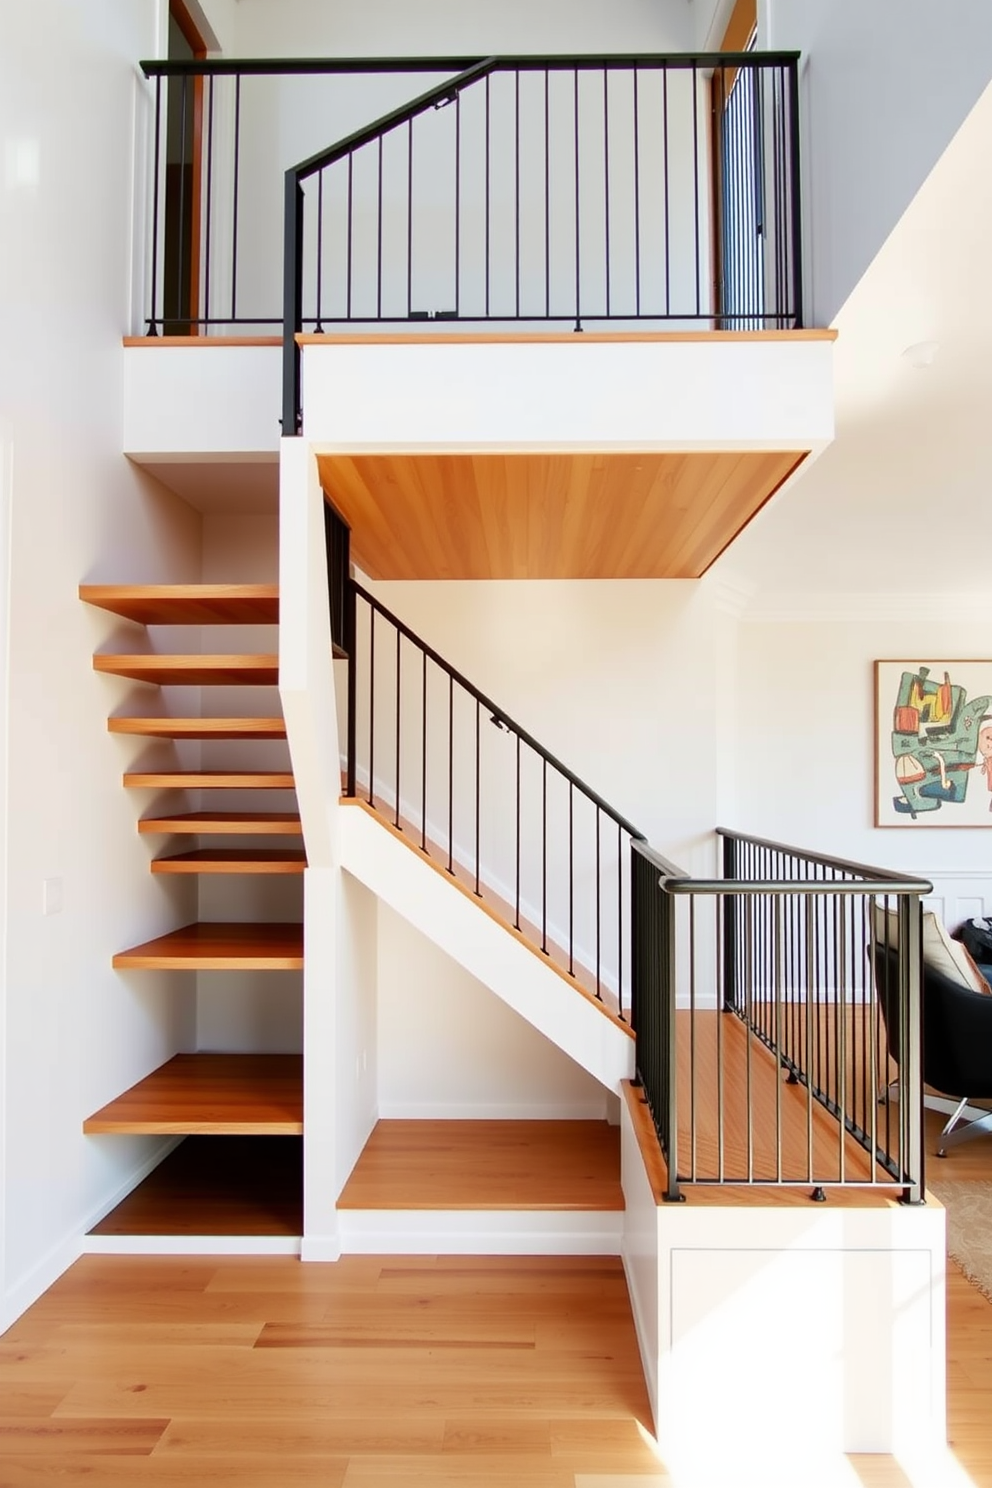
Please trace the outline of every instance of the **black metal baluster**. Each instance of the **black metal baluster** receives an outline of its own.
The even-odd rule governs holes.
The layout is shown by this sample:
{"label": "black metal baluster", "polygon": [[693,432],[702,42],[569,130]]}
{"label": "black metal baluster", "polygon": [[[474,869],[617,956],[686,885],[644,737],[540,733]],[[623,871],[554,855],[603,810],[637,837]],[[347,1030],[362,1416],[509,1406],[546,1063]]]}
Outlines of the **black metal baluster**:
{"label": "black metal baluster", "polygon": [[515,154],[515,306],[516,318],[520,319],[520,74],[519,69],[515,71],[515,140],[514,144]]}
{"label": "black metal baluster", "polygon": [[640,259],[641,241],[640,218],[640,174],[639,151],[639,94],[638,90],[639,74],[636,66],[633,70],[633,152],[634,174],[634,222],[635,226],[634,239],[635,261],[635,311],[639,318],[641,311],[641,263]]}
{"label": "black metal baluster", "polygon": [[322,320],[322,272],[323,250],[323,170],[319,170],[317,178],[318,182],[317,202],[316,285],[316,309],[315,332],[320,335],[323,331]]}
{"label": "black metal baluster", "polygon": [[481,709],[478,697],[476,703],[475,776],[475,894],[480,896],[480,798],[481,790],[480,767],[480,717]]}
{"label": "black metal baluster", "polygon": [[346,581],[345,644],[348,655],[347,686],[348,690],[347,709],[347,758],[348,762],[347,795],[353,799],[356,795],[357,711],[357,596],[354,580],[349,576]]}
{"label": "black metal baluster", "polygon": [[519,732],[516,736],[516,790],[515,813],[516,820],[515,847],[515,914],[514,925],[516,929],[520,930],[521,865],[521,742]]}
{"label": "black metal baluster", "polygon": [[454,758],[453,737],[454,732],[453,719],[453,693],[454,681],[453,676],[449,671],[448,748],[448,856],[447,871],[453,874],[453,762]]}
{"label": "black metal baluster", "polygon": [[663,182],[665,293],[665,317],[670,316],[671,309],[670,292],[670,215],[669,192],[669,138],[668,115],[668,86],[667,67],[663,67],[662,74],[663,96]]}
{"label": "black metal baluster", "polygon": [[157,76],[155,82],[155,132],[153,178],[153,222],[152,229],[151,312],[148,322],[149,335],[158,335],[156,314],[158,289],[159,231],[159,203],[161,191],[160,172],[161,126],[161,76]]}
{"label": "black metal baluster", "polygon": [[368,787],[370,804],[375,808],[374,793],[374,732],[375,710],[375,626],[376,612],[374,606],[370,606],[370,674],[369,751],[369,778]]}
{"label": "black metal baluster", "polygon": [[426,852],[426,820],[427,816],[426,805],[427,771],[427,727],[428,721],[427,698],[427,651],[422,651],[422,800],[422,816],[421,849]]}
{"label": "black metal baluster", "polygon": [[182,81],[180,104],[181,127],[180,132],[180,154],[177,233],[179,249],[178,255],[175,309],[175,318],[181,322],[189,312],[190,307],[184,294],[184,275],[183,271],[185,240],[186,194],[187,100],[189,78],[184,75]]}
{"label": "black metal baluster", "polygon": [[568,966],[569,974],[574,976],[574,786],[570,780],[569,785],[569,962]]}
{"label": "black metal baluster", "polygon": [[401,632],[397,628],[396,635],[396,679],[395,776],[394,825],[400,830],[400,763],[401,741]]}
{"label": "black metal baluster", "polygon": [[408,121],[408,136],[407,203],[407,318],[412,314],[412,259],[413,225],[412,195],[413,191],[413,119]]}
{"label": "black metal baluster", "polygon": [[547,954],[547,758],[542,756],[542,939],[541,948],[543,953]]}
{"label": "black metal baluster", "polygon": [[595,823],[595,875],[596,897],[595,926],[596,956],[596,993],[597,999],[601,1000],[601,888],[600,865],[600,822],[601,814],[600,809],[597,805]]}
{"label": "black metal baluster", "polygon": [[623,1021],[623,872],[622,829],[618,821],[617,825],[618,899],[617,903],[618,913],[618,962],[617,985],[618,1011],[619,1015]]}
{"label": "black metal baluster", "polygon": [[354,226],[353,209],[353,154],[349,153],[347,160],[348,164],[347,183],[347,235],[346,292],[346,317],[349,321],[352,317],[353,263],[353,230]]}
{"label": "black metal baluster", "polygon": [[212,175],[214,96],[215,78],[211,75],[207,81],[207,157],[205,197],[206,209],[204,262],[204,323],[209,327],[210,321],[211,232],[212,224]]}
{"label": "black metal baluster", "polygon": [[696,317],[701,315],[700,251],[699,163],[698,130],[697,66],[693,62],[692,72],[693,160],[694,206],[695,283]]}
{"label": "black metal baluster", "polygon": [[610,242],[610,197],[609,174],[609,129],[608,68],[603,68],[603,109],[604,131],[604,199],[605,255],[605,305],[607,318],[610,318],[611,304]]}
{"label": "black metal baluster", "polygon": [[[237,319],[236,298],[237,290],[237,261],[239,198],[239,175],[241,92],[241,74],[237,73],[235,79],[235,114],[234,137],[233,188],[232,232],[231,315],[231,323],[236,323]],[[295,429],[283,430],[287,434],[294,433]]]}
{"label": "black metal baluster", "polygon": [[579,71],[574,69],[574,106],[575,208],[575,330],[581,330],[580,281],[580,166],[579,143]]}
{"label": "black metal baluster", "polygon": [[796,329],[802,328],[803,322],[802,289],[802,248],[800,146],[798,91],[798,62],[794,59],[787,64],[790,84],[790,163],[791,167],[790,200],[792,219],[792,276],[793,324]]}
{"label": "black metal baluster", "polygon": [[545,231],[545,316],[550,319],[550,131],[549,70],[545,68],[544,77],[544,135],[545,157],[545,215],[544,219]]}
{"label": "black metal baluster", "polygon": [[382,259],[383,237],[383,138],[380,134],[378,141],[377,160],[378,173],[377,194],[377,307],[376,317],[378,321],[382,319]]}
{"label": "black metal baluster", "polygon": [[490,74],[486,73],[485,82],[485,318],[490,317],[491,267],[491,182],[490,178],[491,164],[491,99]]}
{"label": "black metal baluster", "polygon": [[461,193],[460,189],[461,173],[461,130],[460,101],[461,95],[460,91],[455,94],[455,273],[454,305],[456,318],[460,315],[460,239]]}

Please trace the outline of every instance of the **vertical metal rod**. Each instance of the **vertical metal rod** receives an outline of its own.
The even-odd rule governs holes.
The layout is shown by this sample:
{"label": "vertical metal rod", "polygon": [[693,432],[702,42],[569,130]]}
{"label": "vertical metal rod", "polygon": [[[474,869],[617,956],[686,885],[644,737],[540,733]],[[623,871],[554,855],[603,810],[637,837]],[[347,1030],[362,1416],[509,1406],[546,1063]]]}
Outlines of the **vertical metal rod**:
{"label": "vertical metal rod", "polygon": [[667,1095],[667,1142],[668,1178],[667,1199],[674,1200],[679,1198],[678,1169],[678,1084],[676,1021],[676,942],[675,897],[657,887],[654,891],[656,899],[660,895],[667,942],[664,966],[666,984],[662,989],[662,1004],[668,1027],[667,1046],[663,1052],[666,1063]]}
{"label": "vertical metal rod", "polygon": [[670,315],[670,226],[669,203],[669,131],[668,108],[668,89],[667,66],[662,70],[663,94],[663,177],[664,239],[665,289],[665,316]]}
{"label": "vertical metal rod", "polygon": [[521,741],[519,733],[516,733],[516,777],[515,810],[516,823],[515,838],[515,914],[514,925],[516,929],[520,930],[521,866]]}
{"label": "vertical metal rod", "polygon": [[316,315],[315,330],[318,334],[322,333],[322,272],[323,250],[323,180],[324,174],[323,169],[318,172],[317,213],[317,237],[316,254],[317,260],[316,271]]}
{"label": "vertical metal rod", "polygon": [[754,1182],[754,1136],[752,1070],[752,1038],[754,995],[753,975],[754,971],[754,933],[755,897],[748,895],[745,905],[745,1044],[746,1064],[745,1071],[747,1130],[747,1182]]}
{"label": "vertical metal rod", "polygon": [[544,180],[545,192],[545,212],[544,216],[545,236],[545,316],[550,317],[550,130],[549,69],[544,70],[544,126],[545,172]]}
{"label": "vertical metal rod", "polygon": [[633,138],[634,192],[634,240],[635,262],[635,312],[639,317],[641,310],[641,240],[640,217],[640,165],[639,142],[639,73],[636,65],[633,70]]}
{"label": "vertical metal rod", "polygon": [[[238,220],[239,204],[239,154],[240,132],[241,90],[241,73],[235,76],[235,113],[234,136],[233,189],[231,303],[231,323],[236,322]],[[283,433],[287,434],[295,432],[284,427]]]}
{"label": "vertical metal rod", "polygon": [[783,1178],[782,1152],[783,1142],[782,1117],[782,1085],[781,1072],[778,1066],[782,1044],[782,971],[783,951],[782,928],[782,898],[776,894],[773,901],[775,964],[773,990],[774,1002],[776,1069],[776,1182],[780,1184]]}
{"label": "vertical metal rod", "polygon": [[580,279],[581,264],[580,259],[580,164],[579,141],[579,71],[575,68],[573,93],[574,99],[574,147],[575,223],[575,312],[576,330],[581,330]]}
{"label": "vertical metal rod", "polygon": [[204,260],[204,318],[206,325],[210,323],[211,232],[212,226],[212,173],[214,98],[215,78],[211,74],[207,81],[207,160],[205,193],[206,211]]}
{"label": "vertical metal rod", "polygon": [[[717,1103],[717,1181],[723,1184],[725,1173],[724,1092],[723,1045],[723,1022],[727,1006],[726,999],[718,1012],[716,1023]],[[722,896],[724,900],[723,913],[724,934],[717,936],[717,985],[722,988],[727,986],[726,956],[730,953],[726,907],[727,896]],[[724,839],[725,850],[731,839]]]}
{"label": "vertical metal rod", "polygon": [[846,1129],[845,1124],[847,1116],[847,984],[846,975],[847,937],[847,919],[850,901],[845,899],[842,903],[838,903],[838,919],[836,923],[836,954],[840,973],[836,979],[837,984],[836,1003],[838,1007],[837,1086],[837,1102],[839,1110],[839,1168],[840,1182],[844,1183],[846,1179]]}
{"label": "vertical metal rod", "polygon": [[788,63],[790,103],[790,162],[791,166],[790,195],[792,235],[792,295],[793,325],[797,330],[803,327],[801,174],[800,167],[800,133],[798,95],[798,62],[794,59]]}
{"label": "vertical metal rod", "polygon": [[617,989],[618,1010],[619,1016],[623,1021],[623,877],[622,828],[618,822],[617,826],[618,898],[618,956]]}
{"label": "vertical metal rod", "polygon": [[182,81],[180,104],[181,125],[180,130],[180,156],[177,235],[179,247],[176,290],[176,319],[184,320],[189,309],[184,297],[183,269],[185,241],[186,191],[187,107],[187,99],[189,78],[184,75]]}
{"label": "vertical metal rod", "polygon": [[902,1170],[909,1182],[904,1196],[909,1202],[918,1203],[923,1199],[925,1179],[923,1134],[924,1130],[921,1033],[922,993],[920,968],[921,956],[922,917],[920,899],[914,895],[906,895],[900,921],[902,934],[900,943],[906,948],[901,1001],[906,1030],[906,1062],[901,1073],[901,1104],[906,1114],[906,1145]]}
{"label": "vertical metal rod", "polygon": [[806,980],[805,1003],[805,1042],[807,1181],[814,1184],[812,1095],[813,1031],[811,1001],[811,994],[814,981],[815,931],[813,895],[805,894],[806,918]]}
{"label": "vertical metal rod", "polygon": [[382,320],[382,261],[383,239],[383,138],[380,134],[378,141],[377,158],[377,283],[377,319]]}
{"label": "vertical metal rod", "polygon": [[370,606],[370,661],[369,684],[370,701],[369,714],[369,777],[368,788],[370,805],[375,806],[374,793],[374,738],[375,704],[375,628],[376,612],[374,606]]}
{"label": "vertical metal rod", "polygon": [[490,314],[491,270],[491,102],[490,73],[485,76],[485,218],[484,222],[485,252],[485,315],[487,319]]}
{"label": "vertical metal rod", "polygon": [[609,105],[608,86],[609,70],[604,66],[603,73],[604,162],[604,215],[605,237],[605,298],[606,316],[610,317],[611,301],[610,250],[610,195],[609,172]]}
{"label": "vertical metal rod", "polygon": [[395,782],[394,825],[400,829],[400,778],[401,744],[401,632],[397,627],[396,634],[396,714],[395,737]]}
{"label": "vertical metal rod", "polygon": [[284,188],[283,335],[282,360],[283,371],[282,402],[282,434],[287,437],[294,437],[300,432],[300,379],[301,359],[296,334],[302,327],[303,216],[303,192],[294,170],[286,171]]}
{"label": "vertical metal rod", "polygon": [[427,651],[422,651],[422,776],[421,780],[422,794],[422,816],[421,847],[426,853],[426,831],[427,747],[428,717],[427,681]]}
{"label": "vertical metal rod", "polygon": [[695,1182],[697,1175],[696,1058],[697,1012],[696,1008],[695,897],[690,895],[689,902],[688,930],[689,942],[689,968],[690,1096],[690,1180]]}
{"label": "vertical metal rod", "polygon": [[481,788],[480,771],[480,703],[477,697],[476,701],[475,758],[475,894],[480,896],[480,792]]}
{"label": "vertical metal rod", "polygon": [[353,228],[354,224],[353,207],[353,153],[349,153],[348,157],[347,186],[347,254],[346,277],[346,317],[350,320],[352,316],[353,264]]}
{"label": "vertical metal rod", "polygon": [[595,822],[595,875],[596,897],[595,926],[596,961],[596,997],[601,1000],[601,879],[600,856],[600,838],[601,810],[597,804]]}
{"label": "vertical metal rod", "polygon": [[569,960],[568,969],[570,975],[574,975],[574,784],[570,779],[569,784]]}
{"label": "vertical metal rod", "polygon": [[413,120],[410,119],[407,126],[408,161],[407,168],[407,316],[410,317],[412,310],[412,259],[413,225],[412,197],[413,189]]}
{"label": "vertical metal rod", "polygon": [[518,68],[515,72],[515,125],[514,144],[515,166],[515,212],[514,219],[515,241],[515,316],[520,319],[520,135],[520,74]]}
{"label": "vertical metal rod", "polygon": [[542,756],[542,938],[541,947],[543,953],[547,954],[547,758]]}
{"label": "vertical metal rod", "polygon": [[455,95],[455,268],[454,305],[456,318],[460,313],[460,256],[461,236],[460,229],[461,207],[461,119],[460,106],[461,94],[459,90]]}
{"label": "vertical metal rod", "polygon": [[159,233],[159,205],[161,192],[160,171],[161,131],[161,76],[157,76],[155,82],[155,121],[154,154],[152,197],[152,255],[150,316],[148,320],[149,335],[158,335],[156,317],[158,289]]}
{"label": "vertical metal rod", "polygon": [[358,668],[357,645],[357,596],[354,580],[348,575],[346,582],[345,611],[345,645],[348,655],[347,668],[347,795],[352,798],[356,796],[357,742],[357,674]]}
{"label": "vertical metal rod", "polygon": [[695,279],[695,307],[697,318],[701,312],[700,238],[699,169],[698,120],[698,80],[697,67],[695,62],[692,67],[693,159],[694,211]]}
{"label": "vertical metal rod", "polygon": [[453,874],[453,762],[454,758],[453,737],[454,730],[453,721],[453,690],[454,684],[452,675],[449,671],[448,744],[448,856],[447,871]]}

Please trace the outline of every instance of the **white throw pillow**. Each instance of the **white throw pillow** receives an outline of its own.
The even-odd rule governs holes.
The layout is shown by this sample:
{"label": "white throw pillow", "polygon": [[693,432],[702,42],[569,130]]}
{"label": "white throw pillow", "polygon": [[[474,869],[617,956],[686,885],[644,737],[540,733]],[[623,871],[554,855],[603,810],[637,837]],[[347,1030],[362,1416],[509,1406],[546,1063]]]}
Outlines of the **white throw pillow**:
{"label": "white throw pillow", "polygon": [[[939,917],[933,911],[924,911],[922,917],[923,962],[926,967],[939,972],[957,984],[986,995],[992,992],[963,945],[951,938]],[[898,948],[898,912],[875,903],[873,928],[876,943]]]}

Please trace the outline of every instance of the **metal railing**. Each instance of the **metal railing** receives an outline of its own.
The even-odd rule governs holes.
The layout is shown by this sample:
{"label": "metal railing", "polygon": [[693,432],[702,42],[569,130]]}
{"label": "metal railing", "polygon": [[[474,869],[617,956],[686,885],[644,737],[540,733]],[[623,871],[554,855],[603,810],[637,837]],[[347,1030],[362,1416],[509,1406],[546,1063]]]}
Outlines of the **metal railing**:
{"label": "metal railing", "polygon": [[[809,1187],[819,1199],[829,1187],[890,1187],[916,1203],[924,1190],[920,1032],[921,897],[932,889],[925,881],[722,830],[723,876],[712,880],[690,878],[637,842],[632,845],[635,884],[634,975],[638,988],[646,981],[659,1004],[646,1022],[637,993],[638,1070],[668,1164],[668,1198],[678,1198],[684,1182]],[[889,971],[879,986],[875,950],[881,944]]]}
{"label": "metal railing", "polygon": [[632,824],[356,581],[350,580],[342,641],[349,656],[345,795],[365,800],[418,848],[479,897],[490,902],[536,948],[626,1022],[630,1018],[631,986],[629,935],[629,844],[642,836]]}

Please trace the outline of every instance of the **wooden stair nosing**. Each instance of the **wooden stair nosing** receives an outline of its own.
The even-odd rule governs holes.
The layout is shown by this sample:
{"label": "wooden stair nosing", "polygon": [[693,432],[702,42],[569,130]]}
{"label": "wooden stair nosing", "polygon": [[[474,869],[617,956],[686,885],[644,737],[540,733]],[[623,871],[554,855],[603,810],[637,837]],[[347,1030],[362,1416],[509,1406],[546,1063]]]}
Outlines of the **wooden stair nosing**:
{"label": "wooden stair nosing", "polygon": [[302,873],[307,865],[305,851],[286,849],[214,849],[206,848],[155,859],[151,863],[151,872],[161,874],[248,874],[285,875]]}
{"label": "wooden stair nosing", "polygon": [[110,585],[84,584],[79,586],[79,598],[85,602],[143,625],[277,624],[279,617],[278,585],[272,584]]}
{"label": "wooden stair nosing", "polygon": [[128,772],[123,775],[124,788],[171,789],[295,790],[295,782],[292,772],[286,771],[179,771]]}
{"label": "wooden stair nosing", "polygon": [[282,718],[263,717],[187,718],[161,717],[110,717],[108,721],[108,731],[115,734],[182,739],[277,739],[286,737],[286,725]]}
{"label": "wooden stair nosing", "polygon": [[167,834],[171,833],[251,835],[284,835],[297,836],[302,834],[301,818],[298,813],[264,812],[226,812],[194,811],[138,819],[137,827],[140,834]]}
{"label": "wooden stair nosing", "polygon": [[272,653],[232,654],[137,654],[97,653],[93,658],[93,669],[100,674],[116,676],[155,685],[224,686],[275,686],[278,682],[278,657]]}
{"label": "wooden stair nosing", "polygon": [[547,939],[547,951],[542,950],[540,930],[521,917],[519,930],[515,925],[513,908],[499,897],[484,881],[480,880],[480,893],[475,892],[474,878],[454,859],[451,873],[447,867],[447,852],[428,838],[426,850],[421,845],[421,831],[401,816],[399,828],[395,825],[394,814],[384,801],[374,806],[366,798],[341,796],[340,804],[362,809],[474,903],[544,963],[632,1039],[636,1036],[627,1019],[619,1015],[615,995],[601,985],[598,997],[593,976],[580,962],[573,960],[573,971],[568,970],[568,951]]}
{"label": "wooden stair nosing", "polygon": [[111,963],[115,969],[168,970],[256,970],[265,971],[298,970],[303,968],[303,926],[299,923],[198,922],[184,926],[115,954]]}
{"label": "wooden stair nosing", "polygon": [[298,1135],[303,1131],[302,1057],[297,1055],[235,1055],[229,1054],[178,1054],[83,1121],[84,1133]]}

